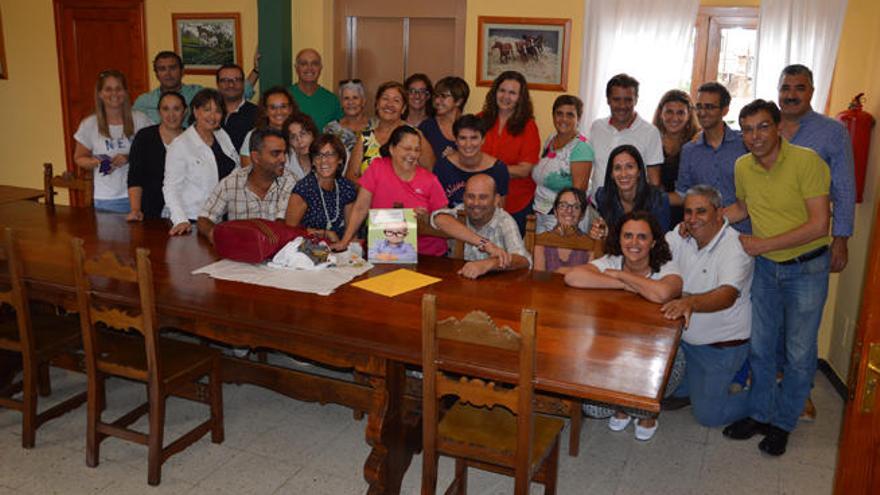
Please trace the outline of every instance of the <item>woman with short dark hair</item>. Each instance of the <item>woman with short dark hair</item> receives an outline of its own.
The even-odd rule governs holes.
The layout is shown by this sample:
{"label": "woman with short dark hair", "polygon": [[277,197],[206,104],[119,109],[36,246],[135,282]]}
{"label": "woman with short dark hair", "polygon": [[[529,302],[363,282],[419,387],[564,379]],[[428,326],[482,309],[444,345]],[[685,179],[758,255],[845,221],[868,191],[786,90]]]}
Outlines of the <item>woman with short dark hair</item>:
{"label": "woman with short dark hair", "polygon": [[463,79],[453,76],[449,76],[438,81],[435,86],[432,101],[434,115],[426,119],[419,125],[419,129],[430,145],[436,161],[455,150],[455,138],[453,130],[453,125],[463,113],[466,104],[469,97],[469,86]]}

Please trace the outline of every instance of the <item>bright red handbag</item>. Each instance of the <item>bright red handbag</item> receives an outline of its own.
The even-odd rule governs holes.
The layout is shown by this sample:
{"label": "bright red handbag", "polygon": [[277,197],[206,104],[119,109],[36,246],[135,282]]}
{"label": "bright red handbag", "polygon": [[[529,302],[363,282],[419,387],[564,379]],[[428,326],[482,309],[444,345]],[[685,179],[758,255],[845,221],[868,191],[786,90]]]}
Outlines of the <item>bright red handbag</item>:
{"label": "bright red handbag", "polygon": [[218,255],[224,258],[249,263],[260,263],[273,256],[290,241],[298,237],[310,235],[305,228],[288,226],[281,221],[270,221],[262,219],[248,219],[246,220],[234,220],[223,222],[215,226],[213,233],[215,249]]}

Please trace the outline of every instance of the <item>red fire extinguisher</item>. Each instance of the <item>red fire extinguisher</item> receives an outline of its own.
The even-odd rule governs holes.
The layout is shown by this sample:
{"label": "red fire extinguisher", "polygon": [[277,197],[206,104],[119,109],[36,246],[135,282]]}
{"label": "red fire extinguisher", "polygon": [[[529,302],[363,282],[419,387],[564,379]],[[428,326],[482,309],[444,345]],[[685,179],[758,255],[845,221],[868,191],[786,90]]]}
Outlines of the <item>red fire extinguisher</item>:
{"label": "red fire extinguisher", "polygon": [[870,143],[870,136],[876,119],[862,109],[862,99],[865,93],[860,93],[853,98],[847,110],[837,114],[837,119],[845,125],[850,135],[853,148],[855,171],[857,202],[862,203]]}

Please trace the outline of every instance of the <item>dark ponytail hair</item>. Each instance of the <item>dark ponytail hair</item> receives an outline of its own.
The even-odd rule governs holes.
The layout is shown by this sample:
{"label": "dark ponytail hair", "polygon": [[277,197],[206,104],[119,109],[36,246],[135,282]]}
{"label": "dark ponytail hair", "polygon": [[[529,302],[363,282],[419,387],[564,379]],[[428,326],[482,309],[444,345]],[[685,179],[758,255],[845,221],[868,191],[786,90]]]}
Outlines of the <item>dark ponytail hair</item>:
{"label": "dark ponytail hair", "polygon": [[405,124],[397,127],[391,134],[388,140],[380,149],[380,155],[383,157],[390,157],[390,147],[399,145],[405,135],[409,134],[420,138],[420,133],[413,127]]}

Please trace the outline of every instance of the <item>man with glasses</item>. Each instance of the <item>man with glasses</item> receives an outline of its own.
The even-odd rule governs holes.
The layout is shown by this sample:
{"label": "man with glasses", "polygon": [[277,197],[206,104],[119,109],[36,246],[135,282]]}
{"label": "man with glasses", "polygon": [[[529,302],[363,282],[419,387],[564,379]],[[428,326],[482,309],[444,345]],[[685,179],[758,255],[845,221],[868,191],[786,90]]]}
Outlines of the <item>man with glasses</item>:
{"label": "man with glasses", "polygon": [[[737,159],[747,153],[740,133],[730,128],[723,120],[729,111],[731,96],[728,90],[718,82],[707,82],[699,87],[695,106],[698,120],[702,130],[695,140],[684,145],[682,149],[675,192],[670,193],[670,205],[681,206],[686,191],[699,184],[711,185],[721,193],[722,206],[727,206],[736,202],[734,175],[734,167]],[[742,233],[751,233],[750,221],[747,219],[732,226]]]}
{"label": "man with glasses", "polygon": [[216,80],[218,89],[223,99],[226,109],[226,116],[221,126],[229,135],[237,151],[240,150],[245,137],[254,126],[258,111],[258,107],[244,98],[244,73],[241,67],[235,64],[225,64],[216,71]]}
{"label": "man with glasses", "polygon": [[226,216],[230,220],[259,218],[267,220],[284,219],[289,199],[296,180],[285,167],[288,143],[285,134],[277,130],[266,128],[254,130],[251,140],[251,166],[237,168],[217,184],[202,208],[197,220],[198,231],[212,243],[214,226]]}
{"label": "man with glasses", "polygon": [[330,121],[341,119],[344,115],[338,96],[318,84],[322,69],[322,62],[320,54],[315,49],[307,48],[297,53],[295,61],[295,69],[298,79],[296,83],[290,86],[290,92],[296,101],[301,111],[311,117],[319,130],[323,130]]}
{"label": "man with glasses", "polygon": [[[448,235],[465,243],[464,257],[467,262],[458,273],[464,277],[474,279],[492,271],[526,269],[531,266],[531,257],[526,249],[517,225],[513,217],[498,205],[500,200],[494,179],[486,174],[478,174],[469,178],[465,185],[464,203],[453,209],[441,209],[434,212],[431,217],[431,225]],[[463,208],[466,214],[466,225],[457,221],[457,213]]]}
{"label": "man with glasses", "polygon": [[[750,153],[738,159],[735,167],[736,203],[726,208],[726,215],[732,223],[750,216],[755,235],[740,235],[740,241],[746,253],[756,257],[752,296],[752,329],[749,359],[752,370],[752,383],[749,395],[749,417],[733,422],[722,433],[731,439],[747,439],[757,434],[765,435],[758,448],[771,456],[781,456],[786,450],[789,433],[794,430],[809,394],[817,365],[817,335],[827,294],[830,263],[829,244],[829,195],[831,179],[829,167],[813,150],[791,144],[780,135],[781,114],[775,103],[756,99],[741,110],[739,119],[745,144]],[[785,352],[782,381],[777,385],[777,350],[782,334]]]}
{"label": "man with glasses", "polygon": [[[159,87],[138,96],[133,105],[133,109],[141,111],[149,117],[152,122],[159,123],[158,103],[162,94],[172,91],[180,93],[184,98],[188,106],[195,95],[204,88],[197,84],[182,84],[184,65],[180,56],[172,51],[161,51],[155,57],[153,63],[154,72],[159,82]],[[254,94],[254,86],[259,76],[258,65],[259,53],[254,58],[254,68],[245,83],[244,90],[244,99],[250,99]],[[184,126],[188,126],[187,119],[184,119]]]}

